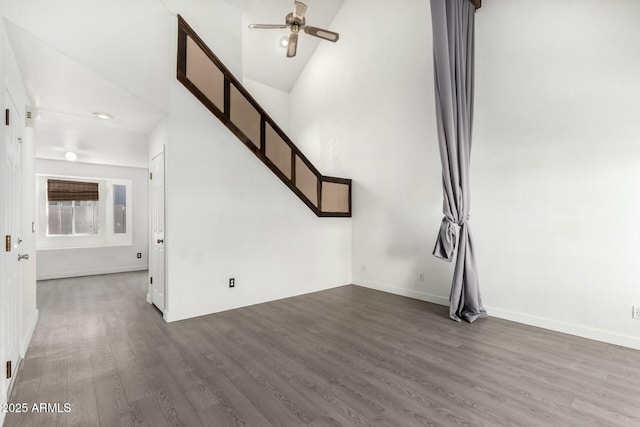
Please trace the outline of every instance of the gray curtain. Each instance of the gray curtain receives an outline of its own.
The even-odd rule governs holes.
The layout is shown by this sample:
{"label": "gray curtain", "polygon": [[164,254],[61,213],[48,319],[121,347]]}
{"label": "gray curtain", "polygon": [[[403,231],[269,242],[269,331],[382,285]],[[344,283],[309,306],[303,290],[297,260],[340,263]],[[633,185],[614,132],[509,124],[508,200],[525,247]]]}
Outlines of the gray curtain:
{"label": "gray curtain", "polygon": [[477,270],[469,224],[470,198],[469,170],[473,117],[474,67],[474,26],[475,8],[469,0],[431,0],[431,9],[433,29],[433,39],[437,125],[442,170],[444,199],[443,208],[444,216],[433,254],[438,257],[451,262],[457,245],[457,253],[453,280],[450,297],[450,318],[457,321],[463,319],[469,322],[488,316],[481,301]]}

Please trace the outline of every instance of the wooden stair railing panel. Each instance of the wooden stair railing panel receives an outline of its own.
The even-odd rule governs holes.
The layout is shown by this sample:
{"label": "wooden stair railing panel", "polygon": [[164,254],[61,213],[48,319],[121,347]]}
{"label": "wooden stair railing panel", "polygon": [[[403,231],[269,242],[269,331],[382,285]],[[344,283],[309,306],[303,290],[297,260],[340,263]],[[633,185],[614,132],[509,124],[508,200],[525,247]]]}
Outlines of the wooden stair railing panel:
{"label": "wooden stair railing panel", "polygon": [[270,124],[266,123],[265,138],[265,154],[268,160],[284,174],[288,179],[292,179],[292,171],[293,167],[292,162],[293,151],[287,143],[273,128]]}
{"label": "wooden stair railing panel", "polygon": [[318,204],[318,191],[319,181],[318,177],[306,163],[300,157],[296,156],[295,171],[296,169],[295,184],[299,191],[301,191],[313,205],[317,208]]}
{"label": "wooden stair railing panel", "polygon": [[236,86],[232,84],[230,95],[230,120],[246,138],[258,148],[261,148],[261,114],[247,98],[240,92]]}
{"label": "wooden stair railing panel", "polygon": [[197,45],[191,38],[187,38],[187,51],[186,76],[203,94],[217,108],[222,112],[224,109],[225,79],[224,75]]}
{"label": "wooden stair railing panel", "polygon": [[348,201],[350,198],[349,194],[350,190],[350,185],[347,183],[343,183],[327,181],[322,181],[322,194],[321,198],[322,202],[322,212],[335,212],[346,213],[350,212],[350,207]]}
{"label": "wooden stair railing panel", "polygon": [[351,179],[323,176],[278,126],[242,85],[212,52],[181,16],[178,16],[178,40],[177,79],[286,185],[319,217],[351,217]]}

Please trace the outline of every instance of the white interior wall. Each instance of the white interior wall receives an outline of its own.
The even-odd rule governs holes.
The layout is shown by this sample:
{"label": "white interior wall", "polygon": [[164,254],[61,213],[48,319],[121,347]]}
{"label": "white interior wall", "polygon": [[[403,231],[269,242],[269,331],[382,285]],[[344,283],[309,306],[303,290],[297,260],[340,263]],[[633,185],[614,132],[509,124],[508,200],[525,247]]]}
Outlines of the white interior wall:
{"label": "white interior wall", "polygon": [[640,321],[631,319],[632,304],[640,305],[640,246],[640,225],[637,220],[640,215],[640,147],[638,143],[640,134],[640,28],[636,23],[640,12],[640,2],[629,0],[575,2],[546,0],[532,4],[502,0],[491,0],[477,14],[476,120],[472,161],[473,208],[471,214],[479,257],[484,296],[495,315],[585,336],[640,348]]}
{"label": "white interior wall", "polygon": [[[471,167],[472,179],[471,227],[474,235],[483,296],[490,315],[638,348],[640,322],[631,319],[631,304],[640,305],[638,246],[640,227],[635,219],[640,212],[638,155],[640,75],[640,31],[633,21],[639,14],[640,3],[628,0],[604,2],[541,1],[533,5],[497,0],[487,2],[477,14],[476,118]],[[380,32],[396,11],[396,5],[381,1],[350,0],[344,4],[331,26],[341,32],[340,50],[321,44],[291,93],[290,134],[322,171],[354,178],[353,283],[447,305],[453,266],[431,256],[441,217],[441,170],[436,138],[429,2],[405,1],[403,31]]]}
{"label": "white interior wall", "polygon": [[[133,203],[128,209],[132,209],[133,217],[132,230],[134,243],[130,246],[121,246],[67,249],[45,249],[37,251],[37,276],[39,280],[58,278],[141,270],[146,270],[148,266],[148,169],[91,164],[41,159],[36,159],[36,174],[43,174],[96,178],[126,179],[132,181]],[[137,259],[136,254],[141,253],[143,258]]]}
{"label": "white interior wall", "polygon": [[152,131],[149,136],[149,163],[157,155],[163,151],[168,142],[169,135],[168,124],[168,119],[164,118]]}
{"label": "white interior wall", "polygon": [[[350,218],[318,218],[267,168],[195,98],[176,81],[172,90],[172,112],[169,118],[169,141],[166,148],[166,173],[167,227],[165,236],[167,257],[168,308],[167,321],[173,321],[348,284],[351,276]],[[235,288],[228,288],[228,278],[236,278]]]}
{"label": "white interior wall", "polygon": [[403,6],[403,31],[380,31],[397,11],[397,4],[385,1],[350,0],[344,3],[331,26],[342,35],[337,45],[321,44],[291,92],[290,134],[309,157],[324,173],[353,178],[353,283],[426,299],[446,300],[451,279],[451,265],[435,259],[431,254],[442,215],[440,163],[436,138],[429,3],[418,0],[407,0]]}

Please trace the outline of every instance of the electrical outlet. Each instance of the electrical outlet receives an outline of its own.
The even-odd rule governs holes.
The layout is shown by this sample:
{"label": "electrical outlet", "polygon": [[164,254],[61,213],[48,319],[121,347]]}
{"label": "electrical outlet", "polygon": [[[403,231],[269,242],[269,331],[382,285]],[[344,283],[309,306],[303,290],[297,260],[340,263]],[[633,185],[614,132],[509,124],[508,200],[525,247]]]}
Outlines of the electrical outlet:
{"label": "electrical outlet", "polygon": [[420,282],[424,282],[424,273],[420,273],[418,276]]}
{"label": "electrical outlet", "polygon": [[140,259],[142,258],[142,253],[137,253],[137,258]]}
{"label": "electrical outlet", "polygon": [[230,288],[234,288],[235,286],[235,278],[230,278],[229,281],[229,286]]}
{"label": "electrical outlet", "polygon": [[366,264],[362,264],[361,267],[361,271],[363,272],[367,272],[367,266]]}
{"label": "electrical outlet", "polygon": [[633,308],[632,317],[635,319],[640,319],[640,306],[633,306]]}

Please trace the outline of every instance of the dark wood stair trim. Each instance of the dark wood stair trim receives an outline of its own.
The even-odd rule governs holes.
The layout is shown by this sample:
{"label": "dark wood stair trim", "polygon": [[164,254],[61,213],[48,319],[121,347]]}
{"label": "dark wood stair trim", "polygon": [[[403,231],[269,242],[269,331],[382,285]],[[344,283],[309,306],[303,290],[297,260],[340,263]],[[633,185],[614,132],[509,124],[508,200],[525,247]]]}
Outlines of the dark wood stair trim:
{"label": "dark wood stair trim", "polygon": [[[350,179],[324,176],[317,169],[243,86],[180,15],[178,15],[178,42],[177,65],[177,79],[253,153],[260,160],[319,217],[351,217],[352,213],[351,193],[352,183]],[[224,76],[224,111],[222,111],[204,94],[196,86],[187,76],[187,38],[191,38],[221,72]],[[253,142],[231,121],[230,112],[231,85],[233,85],[260,115],[260,140],[258,146]],[[266,125],[269,125],[291,150],[291,178],[287,177],[267,156],[265,150],[266,143],[265,139]],[[322,187],[323,183],[336,183],[348,186],[348,212],[322,212]],[[296,185],[296,158],[299,158],[317,179],[317,207]]]}

